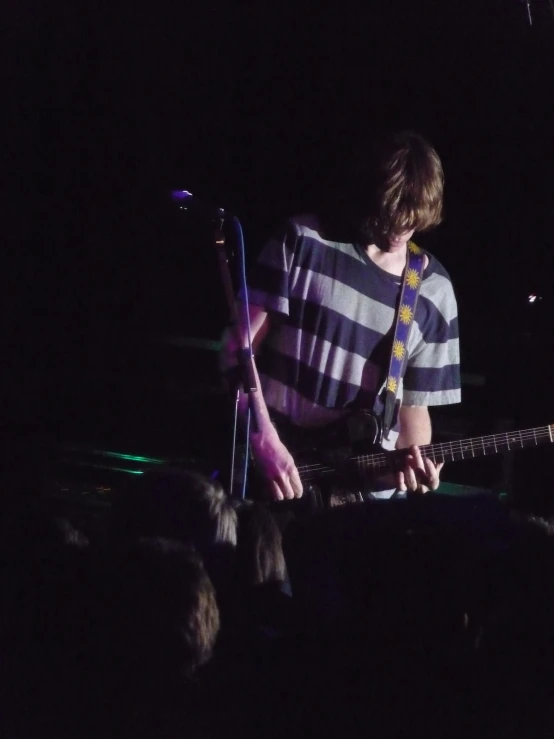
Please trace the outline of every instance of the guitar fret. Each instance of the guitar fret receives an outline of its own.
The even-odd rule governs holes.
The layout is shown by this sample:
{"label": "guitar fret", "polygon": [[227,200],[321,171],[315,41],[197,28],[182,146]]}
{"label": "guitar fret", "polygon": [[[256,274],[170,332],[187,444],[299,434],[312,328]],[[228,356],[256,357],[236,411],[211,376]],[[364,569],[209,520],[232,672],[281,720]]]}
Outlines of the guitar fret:
{"label": "guitar fret", "polygon": [[[554,425],[518,431],[504,432],[499,434],[426,445],[420,447],[422,455],[431,459],[435,464],[450,460],[463,460],[489,454],[498,453],[504,450],[512,451],[516,448],[524,448],[530,446],[536,446],[542,443],[554,443]],[[318,464],[299,466],[299,471],[303,480],[312,479],[320,475],[330,475],[341,471],[343,464],[351,463],[357,471],[363,482],[377,471],[392,470],[398,469],[402,453],[397,451],[382,451],[379,453],[362,455],[342,460],[330,467]]]}

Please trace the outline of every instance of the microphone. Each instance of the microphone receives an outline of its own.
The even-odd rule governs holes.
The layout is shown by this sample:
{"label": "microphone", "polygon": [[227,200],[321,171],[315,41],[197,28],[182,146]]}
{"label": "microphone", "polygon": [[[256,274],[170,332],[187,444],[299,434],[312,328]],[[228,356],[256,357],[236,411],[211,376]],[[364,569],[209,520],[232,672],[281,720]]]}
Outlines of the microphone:
{"label": "microphone", "polygon": [[171,194],[172,200],[178,204],[179,209],[186,211],[200,213],[214,219],[222,219],[229,215],[223,208],[215,206],[198,198],[186,190],[173,190]]}

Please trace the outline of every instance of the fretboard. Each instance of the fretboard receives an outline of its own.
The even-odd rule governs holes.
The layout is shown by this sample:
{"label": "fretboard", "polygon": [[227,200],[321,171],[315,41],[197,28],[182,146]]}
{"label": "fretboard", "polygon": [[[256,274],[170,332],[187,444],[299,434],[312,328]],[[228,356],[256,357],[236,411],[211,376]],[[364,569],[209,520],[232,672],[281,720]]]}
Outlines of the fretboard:
{"label": "fretboard", "polygon": [[[510,431],[497,434],[420,446],[421,454],[437,463],[464,460],[537,446],[554,442],[554,425],[545,426],[518,431]],[[405,449],[395,451],[385,451],[352,457],[341,464],[356,467],[359,473],[374,472],[379,473],[397,469],[401,464],[402,457],[406,454]],[[322,475],[328,475],[338,471],[335,467],[317,463],[298,466],[301,479],[307,481]]]}
{"label": "fretboard", "polygon": [[[510,431],[497,434],[434,444],[420,446],[421,454],[437,463],[448,461],[465,460],[483,456],[492,455],[505,451],[510,451],[532,447],[554,442],[554,425],[533,428],[520,431]],[[375,454],[363,455],[350,460],[360,467],[370,468],[376,470],[385,470],[394,468],[399,455],[393,452],[383,452]]]}

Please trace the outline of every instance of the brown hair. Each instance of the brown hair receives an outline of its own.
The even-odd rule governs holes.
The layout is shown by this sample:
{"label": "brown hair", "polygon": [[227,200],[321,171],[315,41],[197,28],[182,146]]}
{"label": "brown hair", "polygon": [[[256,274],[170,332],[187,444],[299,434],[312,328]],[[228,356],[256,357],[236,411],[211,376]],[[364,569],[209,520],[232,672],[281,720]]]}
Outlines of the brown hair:
{"label": "brown hair", "polygon": [[349,144],[339,167],[336,188],[331,188],[332,206],[324,208],[326,214],[323,219],[327,228],[332,230],[338,227],[344,233],[335,235],[340,240],[358,240],[364,243],[371,243],[377,234],[385,235],[401,233],[412,230],[421,232],[439,224],[442,216],[444,175],[440,159],[434,148],[419,134],[409,131],[403,131],[375,139],[368,143],[365,137],[353,141]]}
{"label": "brown hair", "polygon": [[260,585],[275,582],[284,582],[286,578],[286,567],[281,534],[279,527],[271,511],[261,503],[244,500],[237,505],[239,527],[238,531],[237,562],[238,577],[247,585]]}
{"label": "brown hair", "polygon": [[[206,571],[201,558],[194,548],[175,541],[159,538],[141,538],[132,544],[117,551],[112,557],[112,584],[115,588],[110,617],[114,632],[114,649],[121,650],[120,655],[127,667],[133,666],[143,671],[144,680],[154,679],[157,670],[165,671],[169,680],[178,676],[190,677],[211,658],[220,627],[220,615],[214,587]],[[163,675],[157,674],[157,679],[163,679]]]}
{"label": "brown hair", "polygon": [[159,536],[194,544],[202,554],[205,548],[218,544],[236,545],[236,514],[220,483],[200,473],[169,465],[158,469],[150,470],[123,489],[116,498],[112,511],[112,528],[116,535],[132,539],[145,536]]}
{"label": "brown hair", "polygon": [[441,162],[435,149],[420,135],[409,131],[396,134],[379,143],[376,148],[376,186],[371,217],[374,225],[386,234],[406,232],[412,230],[423,231],[439,224],[442,218],[443,193],[444,177]]}
{"label": "brown hair", "polygon": [[237,514],[219,482],[199,473],[174,466],[166,466],[159,469],[151,470],[132,481],[117,497],[112,508],[111,534],[114,540],[122,542],[144,537],[160,537],[194,545],[202,557],[211,579],[219,593],[230,585],[229,580],[231,575],[237,538]]}

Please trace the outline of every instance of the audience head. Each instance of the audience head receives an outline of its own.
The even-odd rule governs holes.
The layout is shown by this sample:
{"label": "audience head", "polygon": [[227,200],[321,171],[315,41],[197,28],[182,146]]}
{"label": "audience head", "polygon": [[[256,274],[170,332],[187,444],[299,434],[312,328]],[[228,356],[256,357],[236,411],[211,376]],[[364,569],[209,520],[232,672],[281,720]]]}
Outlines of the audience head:
{"label": "audience head", "polygon": [[239,581],[248,586],[254,586],[272,583],[283,583],[286,579],[286,567],[283,549],[281,532],[272,513],[264,504],[245,500],[236,505],[238,518],[237,565],[237,574]]}
{"label": "audience head", "polygon": [[146,669],[166,671],[174,676],[189,677],[210,659],[219,629],[219,612],[214,588],[199,555],[193,548],[171,540],[156,538],[143,538],[117,551],[112,564],[113,570],[110,580],[114,586],[113,592],[114,602],[109,606],[113,611],[114,625],[124,664],[142,671]]}
{"label": "audience head", "polygon": [[114,501],[112,523],[112,533],[118,542],[132,541],[142,537],[160,537],[193,545],[202,557],[211,578],[218,591],[226,587],[230,574],[237,537],[237,522],[235,510],[219,483],[201,474],[169,466],[156,470],[149,471],[129,484]]}

